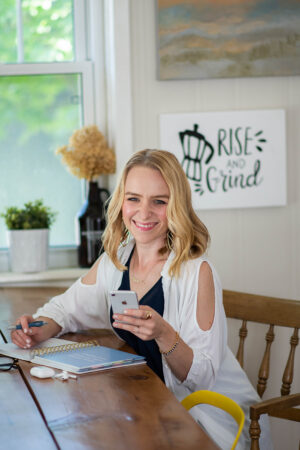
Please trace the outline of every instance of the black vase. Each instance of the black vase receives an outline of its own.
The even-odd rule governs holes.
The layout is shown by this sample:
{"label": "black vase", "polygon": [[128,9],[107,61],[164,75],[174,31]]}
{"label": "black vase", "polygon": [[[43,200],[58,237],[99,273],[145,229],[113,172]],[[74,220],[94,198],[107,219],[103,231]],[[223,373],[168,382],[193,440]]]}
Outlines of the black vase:
{"label": "black vase", "polygon": [[102,244],[101,238],[106,225],[104,201],[109,197],[109,191],[103,188],[99,188],[97,182],[89,182],[89,188],[88,197],[78,215],[80,242],[78,250],[78,262],[80,267],[91,267],[92,265],[100,255]]}

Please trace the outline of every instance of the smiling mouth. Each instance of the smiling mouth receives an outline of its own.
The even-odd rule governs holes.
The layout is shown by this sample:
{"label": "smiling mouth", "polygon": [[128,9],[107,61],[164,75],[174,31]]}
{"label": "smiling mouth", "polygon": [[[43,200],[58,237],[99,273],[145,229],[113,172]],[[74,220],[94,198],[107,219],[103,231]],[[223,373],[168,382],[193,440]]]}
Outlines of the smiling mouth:
{"label": "smiling mouth", "polygon": [[138,222],[137,222],[133,220],[133,222],[138,229],[144,231],[149,231],[153,229],[155,227],[156,223],[157,222],[153,222],[145,224]]}

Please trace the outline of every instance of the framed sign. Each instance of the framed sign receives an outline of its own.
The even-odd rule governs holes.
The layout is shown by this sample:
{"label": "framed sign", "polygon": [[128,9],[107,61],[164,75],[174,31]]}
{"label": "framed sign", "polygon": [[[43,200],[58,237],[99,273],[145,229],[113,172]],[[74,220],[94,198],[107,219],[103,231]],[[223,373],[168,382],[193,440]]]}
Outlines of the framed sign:
{"label": "framed sign", "polygon": [[250,207],[281,206],[286,204],[286,150],[285,127],[285,112],[281,110],[252,110],[250,111],[237,111],[179,114],[161,114],[160,119],[160,148],[173,152],[180,162],[190,183],[194,208],[200,209],[241,208]]}

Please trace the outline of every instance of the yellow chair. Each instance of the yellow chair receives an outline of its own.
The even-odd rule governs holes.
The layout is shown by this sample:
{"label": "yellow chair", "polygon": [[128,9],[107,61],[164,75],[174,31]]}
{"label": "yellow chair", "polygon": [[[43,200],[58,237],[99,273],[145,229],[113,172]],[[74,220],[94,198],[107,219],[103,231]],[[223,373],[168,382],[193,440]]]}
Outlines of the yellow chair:
{"label": "yellow chair", "polygon": [[185,409],[189,410],[196,405],[201,404],[208,404],[219,408],[225,411],[231,415],[235,420],[239,427],[235,439],[231,448],[232,450],[235,449],[237,443],[244,425],[245,417],[244,413],[240,406],[236,402],[230,398],[226,396],[216,392],[206,390],[202,390],[192,393],[184,398],[181,402]]}

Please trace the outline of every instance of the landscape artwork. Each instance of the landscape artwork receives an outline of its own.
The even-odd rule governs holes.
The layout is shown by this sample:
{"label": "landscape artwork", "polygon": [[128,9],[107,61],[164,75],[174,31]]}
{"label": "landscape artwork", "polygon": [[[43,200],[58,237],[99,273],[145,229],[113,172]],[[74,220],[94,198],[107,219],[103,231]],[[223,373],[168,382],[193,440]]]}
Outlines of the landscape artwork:
{"label": "landscape artwork", "polygon": [[157,0],[157,36],[158,78],[162,80],[214,78],[276,76],[291,76],[300,74],[300,0],[189,0]]}

